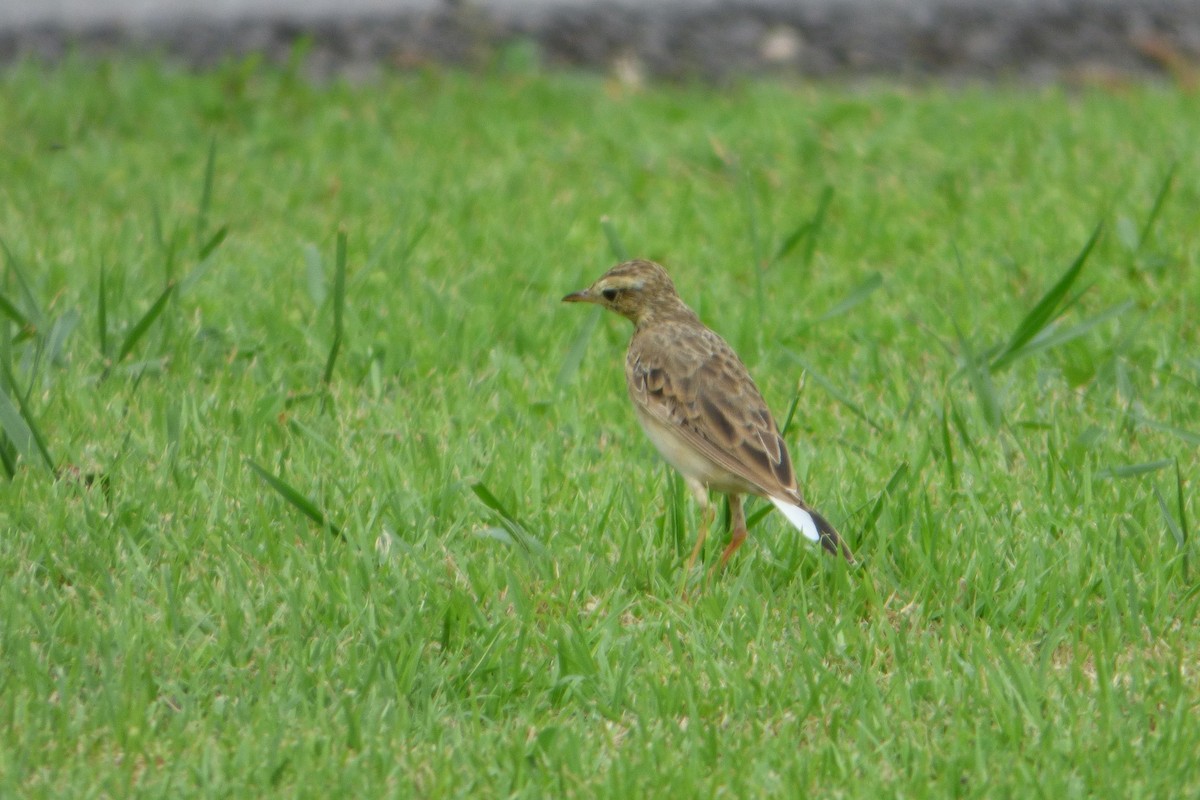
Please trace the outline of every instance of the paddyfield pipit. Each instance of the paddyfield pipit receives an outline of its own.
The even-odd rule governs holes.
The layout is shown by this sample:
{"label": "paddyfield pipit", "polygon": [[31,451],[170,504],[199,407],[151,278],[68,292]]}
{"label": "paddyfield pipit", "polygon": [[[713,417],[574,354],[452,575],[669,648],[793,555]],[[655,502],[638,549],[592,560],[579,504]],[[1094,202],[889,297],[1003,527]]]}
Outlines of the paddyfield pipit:
{"label": "paddyfield pipit", "polygon": [[769,409],[744,364],[725,340],[708,328],[680,298],[665,268],[646,260],[632,260],[613,267],[588,288],[565,296],[563,301],[594,303],[630,319],[636,327],[627,352],[625,372],[628,390],[641,426],[666,461],[679,471],[702,509],[702,525],[686,568],[689,573],[703,545],[713,514],[707,491],[727,494],[732,516],[732,539],[720,558],[723,566],[748,536],[741,497],[750,493],[770,500],[804,536],[853,563],[853,556],[832,525],[803,501],[789,454]]}

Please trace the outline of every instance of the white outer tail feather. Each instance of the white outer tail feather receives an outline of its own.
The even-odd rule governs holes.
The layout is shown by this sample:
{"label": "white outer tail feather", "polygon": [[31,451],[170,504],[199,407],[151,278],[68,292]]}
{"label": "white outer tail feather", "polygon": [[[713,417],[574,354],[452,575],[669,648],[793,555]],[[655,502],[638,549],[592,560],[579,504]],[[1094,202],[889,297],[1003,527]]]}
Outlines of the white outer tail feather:
{"label": "white outer tail feather", "polygon": [[814,542],[820,541],[820,537],[816,523],[811,514],[801,507],[772,496],[770,500],[805,537]]}

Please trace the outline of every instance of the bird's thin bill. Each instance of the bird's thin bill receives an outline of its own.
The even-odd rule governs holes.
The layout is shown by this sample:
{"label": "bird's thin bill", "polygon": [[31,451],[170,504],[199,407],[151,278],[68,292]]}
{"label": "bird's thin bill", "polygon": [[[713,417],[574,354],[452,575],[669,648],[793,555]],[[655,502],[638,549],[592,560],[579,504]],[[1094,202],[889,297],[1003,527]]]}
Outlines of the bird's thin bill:
{"label": "bird's thin bill", "polygon": [[590,301],[590,297],[585,289],[566,295],[561,302],[586,302]]}

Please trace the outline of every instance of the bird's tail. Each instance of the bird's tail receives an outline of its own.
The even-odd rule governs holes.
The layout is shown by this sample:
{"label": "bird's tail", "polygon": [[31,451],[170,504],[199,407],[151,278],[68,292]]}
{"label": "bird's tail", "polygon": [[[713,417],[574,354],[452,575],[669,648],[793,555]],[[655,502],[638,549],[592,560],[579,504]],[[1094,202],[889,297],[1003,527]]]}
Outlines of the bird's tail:
{"label": "bird's tail", "polygon": [[770,497],[771,501],[804,536],[812,541],[820,543],[824,549],[835,555],[839,554],[851,564],[857,563],[853,555],[834,527],[822,516],[811,508],[774,497]]}

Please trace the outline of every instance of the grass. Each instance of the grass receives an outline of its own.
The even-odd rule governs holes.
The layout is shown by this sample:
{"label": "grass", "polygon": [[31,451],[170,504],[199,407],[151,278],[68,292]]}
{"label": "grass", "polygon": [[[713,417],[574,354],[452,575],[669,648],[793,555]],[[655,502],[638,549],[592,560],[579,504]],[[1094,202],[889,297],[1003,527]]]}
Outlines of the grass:
{"label": "grass", "polygon": [[[153,62],[19,66],[0,75],[0,796],[672,796],[1135,797],[1196,795],[1200,694],[1195,484],[1200,433],[1200,160],[1200,101],[1168,85],[1084,89],[781,85],[624,87],[570,74],[421,72],[360,85],[316,85],[248,62],[194,77]],[[557,302],[601,273],[621,250],[667,262],[685,298],[740,350],[782,422],[808,496],[845,534],[866,566],[852,571],[800,539],[775,513],[762,515],[731,569],[686,603],[676,593],[698,513],[636,427],[621,384],[626,322]]]}

